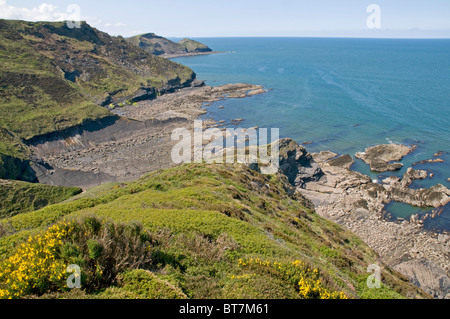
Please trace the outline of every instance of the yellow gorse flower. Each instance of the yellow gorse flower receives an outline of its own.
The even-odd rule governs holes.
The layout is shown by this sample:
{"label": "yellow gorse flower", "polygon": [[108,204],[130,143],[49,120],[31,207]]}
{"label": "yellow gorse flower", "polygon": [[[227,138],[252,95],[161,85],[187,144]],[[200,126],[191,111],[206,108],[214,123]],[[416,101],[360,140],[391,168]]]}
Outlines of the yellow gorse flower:
{"label": "yellow gorse flower", "polygon": [[[320,279],[320,273],[318,269],[310,269],[302,260],[296,260],[289,263],[273,262],[256,258],[251,258],[247,260],[239,259],[237,266],[241,269],[247,268],[254,269],[255,266],[261,270],[265,270],[273,272],[275,270],[284,280],[292,282],[294,286],[298,289],[300,296],[305,299],[348,299],[344,292],[332,291],[327,290]],[[227,276],[231,279],[248,279],[256,276],[256,272],[251,275],[247,274],[239,276]]]}
{"label": "yellow gorse flower", "polygon": [[52,285],[61,286],[66,275],[66,270],[67,266],[61,261],[57,259],[57,253],[63,242],[62,241],[70,232],[72,228],[71,224],[67,222],[63,222],[50,228],[43,234],[31,237],[24,243],[20,245],[15,254],[4,261],[0,264],[0,298],[5,299],[19,298],[25,295],[32,293],[34,289],[38,288],[42,289]]}

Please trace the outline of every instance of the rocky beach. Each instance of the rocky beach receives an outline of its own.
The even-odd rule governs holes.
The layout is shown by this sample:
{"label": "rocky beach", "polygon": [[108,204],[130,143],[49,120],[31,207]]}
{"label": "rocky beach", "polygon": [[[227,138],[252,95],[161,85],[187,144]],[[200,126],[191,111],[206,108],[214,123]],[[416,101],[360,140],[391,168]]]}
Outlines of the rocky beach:
{"label": "rocky beach", "polygon": [[[385,218],[385,205],[393,201],[397,201],[421,207],[444,207],[450,200],[450,190],[442,185],[436,185],[428,189],[413,189],[409,187],[413,180],[426,178],[429,173],[409,168],[402,178],[392,177],[386,179],[381,183],[375,183],[367,176],[351,170],[354,160],[350,155],[339,155],[330,151],[311,154],[305,148],[288,139],[280,142],[280,167],[297,191],[312,201],[318,214],[345,227],[358,235],[380,255],[380,262],[390,266],[407,276],[411,281],[436,298],[450,298],[450,235],[445,232],[439,234],[424,230],[422,220],[415,216],[408,220],[392,222]],[[117,117],[107,124],[101,123],[99,128],[80,128],[33,142],[34,169],[40,173],[39,178],[42,183],[88,188],[107,182],[123,182],[138,178],[146,172],[174,166],[169,156],[174,143],[169,137],[175,128],[182,127],[193,130],[193,120],[208,113],[204,106],[213,102],[229,98],[246,98],[266,92],[262,86],[245,84],[232,84],[215,87],[207,86],[197,81],[193,86],[146,101],[113,110]],[[379,172],[399,169],[403,166],[399,161],[415,150],[413,146],[388,144],[375,146],[355,155]],[[225,125],[224,121],[205,121],[206,127],[221,127]],[[245,119],[236,119],[229,124],[237,125]]]}
{"label": "rocky beach", "polygon": [[[147,172],[172,167],[173,163],[170,155],[175,142],[171,141],[171,133],[176,128],[186,128],[192,131],[194,120],[201,115],[205,114],[204,104],[228,98],[244,98],[266,92],[261,86],[246,84],[231,84],[218,87],[205,86],[200,82],[196,82],[192,87],[181,89],[173,93],[160,96],[156,99],[143,101],[121,108],[116,108],[113,112],[118,116],[81,126],[56,134],[47,135],[34,140],[30,144],[33,154],[32,168],[36,171],[39,182],[52,185],[76,186],[86,189],[108,182],[122,182],[135,180]],[[205,121],[205,125],[213,125],[218,123]]]}
{"label": "rocky beach", "polygon": [[[413,216],[410,220],[396,221],[388,221],[384,216],[384,206],[392,201],[398,201],[422,207],[443,207],[450,201],[450,190],[444,186],[437,185],[427,189],[414,189],[408,188],[413,180],[427,177],[427,171],[417,171],[409,168],[402,179],[394,177],[389,178],[381,183],[374,183],[369,177],[350,169],[354,162],[351,156],[347,155],[339,156],[331,151],[312,154],[309,160],[311,171],[316,177],[303,184],[298,190],[302,194],[314,202],[318,214],[341,225],[355,233],[359,236],[380,255],[381,260],[398,271],[409,277],[411,281],[436,298],[450,298],[450,237],[448,232],[436,233],[424,230],[422,220]],[[392,152],[388,159],[398,158],[398,150],[403,154],[407,152],[405,147],[401,145],[379,145],[376,149],[384,149],[385,153]],[[299,145],[296,154],[304,154],[307,152]],[[299,161],[304,162],[305,155],[301,155]]]}

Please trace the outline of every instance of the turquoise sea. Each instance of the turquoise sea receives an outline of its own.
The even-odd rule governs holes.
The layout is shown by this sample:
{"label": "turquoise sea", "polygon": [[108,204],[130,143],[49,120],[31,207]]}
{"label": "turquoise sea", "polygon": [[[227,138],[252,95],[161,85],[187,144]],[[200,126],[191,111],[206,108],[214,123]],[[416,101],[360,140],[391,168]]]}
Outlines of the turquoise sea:
{"label": "turquoise sea", "polygon": [[[339,38],[196,38],[222,54],[177,58],[172,60],[191,67],[197,74],[198,78],[213,86],[229,83],[243,82],[262,85],[271,90],[265,94],[245,99],[234,99],[218,102],[208,107],[208,117],[230,121],[237,118],[245,119],[241,127],[258,127],[280,128],[281,137],[291,137],[299,143],[309,142],[307,149],[311,152],[331,150],[340,154],[354,154],[370,146],[392,142],[417,145],[417,150],[403,160],[405,167],[401,172],[386,173],[381,176],[371,172],[366,164],[358,160],[352,168],[379,180],[392,174],[401,176],[412,163],[433,158],[434,154],[441,151],[444,163],[418,165],[413,168],[429,170],[435,174],[434,178],[415,182],[412,187],[428,187],[440,183],[450,188],[450,131],[450,39],[361,39]],[[416,208],[405,205],[394,205],[393,214],[404,217],[417,212]],[[446,209],[441,218],[440,228],[450,229],[450,209]]]}

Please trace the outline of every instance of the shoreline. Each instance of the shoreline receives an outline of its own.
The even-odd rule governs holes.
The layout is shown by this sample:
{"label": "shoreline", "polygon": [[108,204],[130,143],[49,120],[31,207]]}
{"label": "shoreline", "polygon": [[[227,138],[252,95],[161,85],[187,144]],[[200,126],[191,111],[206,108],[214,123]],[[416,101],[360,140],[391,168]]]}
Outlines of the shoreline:
{"label": "shoreline", "polygon": [[450,298],[450,266],[448,262],[450,254],[450,232],[444,232],[439,234],[425,229],[419,221],[404,220],[400,222],[394,222],[386,220],[383,215],[384,207],[391,201],[390,194],[398,191],[389,189],[390,184],[375,184],[368,176],[351,170],[352,159],[348,156],[332,157],[324,156],[326,152],[311,154],[325,175],[325,181],[307,183],[305,189],[297,189],[300,193],[314,202],[319,215],[340,225],[356,234],[366,243],[379,254],[382,260],[391,267],[407,276],[414,283],[436,298]]}
{"label": "shoreline", "polygon": [[[262,86],[238,83],[214,87],[204,85],[185,88],[180,89],[172,93],[165,94],[153,100],[140,101],[134,106],[130,105],[110,111],[118,118],[108,125],[82,126],[59,132],[32,141],[29,145],[32,151],[32,166],[35,171],[40,183],[52,185],[75,186],[85,190],[108,182],[126,182],[138,179],[146,173],[175,166],[171,159],[171,151],[176,142],[170,140],[173,129],[182,127],[193,131],[193,121],[208,112],[203,108],[205,103],[209,103],[229,98],[244,98],[265,92]],[[203,121],[206,127],[217,125],[216,121]]]}
{"label": "shoreline", "polygon": [[[154,100],[138,102],[136,106],[128,106],[112,111],[121,118],[116,124],[98,131],[89,133],[76,130],[60,136],[51,141],[44,141],[32,146],[35,155],[43,162],[50,165],[53,169],[47,170],[41,166],[41,178],[44,183],[54,184],[58,181],[65,183],[69,181],[81,182],[84,178],[91,183],[88,188],[108,182],[124,182],[134,180],[148,172],[174,166],[170,159],[170,152],[175,143],[170,140],[172,129],[179,127],[185,127],[192,131],[194,120],[208,112],[204,107],[205,103],[210,103],[229,98],[244,98],[266,92],[263,87],[249,84],[229,84],[218,87],[203,86],[186,88],[161,96]],[[417,285],[436,297],[450,298],[450,268],[448,264],[450,253],[450,238],[448,234],[439,235],[423,229],[419,224],[406,221],[399,223],[386,221],[382,216],[385,198],[378,196],[381,185],[373,183],[369,177],[357,172],[351,171],[348,158],[343,161],[330,165],[330,160],[335,161],[341,157],[326,155],[322,152],[312,155],[328,181],[309,181],[297,191],[315,203],[317,213],[326,219],[333,221],[361,237],[369,246],[377,252],[386,264],[406,275]],[[223,127],[222,121],[209,120],[204,122],[206,127]],[[439,282],[448,283],[446,287],[440,287]],[[374,190],[377,196],[370,195]],[[363,197],[366,203],[359,202]]]}
{"label": "shoreline", "polygon": [[[384,180],[380,183],[375,183],[370,177],[352,169],[355,160],[349,155],[341,155],[328,151],[311,154],[312,160],[306,170],[318,175],[318,170],[322,171],[325,178],[311,175],[305,177],[312,180],[296,187],[299,193],[313,202],[317,213],[322,217],[338,224],[356,234],[367,244],[379,254],[382,262],[405,275],[412,282],[437,299],[450,299],[450,231],[435,231],[424,228],[424,220],[435,218],[438,214],[434,213],[421,216],[413,216],[409,219],[390,221],[385,218],[385,206],[395,200],[411,205],[434,207],[438,211],[450,203],[450,190],[442,185],[438,184],[428,189],[414,189],[410,187],[413,181],[428,178],[428,172],[409,168],[402,179],[392,177]],[[395,171],[403,167],[401,160],[406,156],[415,151],[416,147],[396,144],[385,144],[366,149],[361,155],[367,153],[366,165],[373,165],[382,172]],[[309,154],[305,148],[294,142],[305,154]],[[383,163],[375,163],[378,157],[383,157]],[[297,179],[306,175],[299,172]]]}

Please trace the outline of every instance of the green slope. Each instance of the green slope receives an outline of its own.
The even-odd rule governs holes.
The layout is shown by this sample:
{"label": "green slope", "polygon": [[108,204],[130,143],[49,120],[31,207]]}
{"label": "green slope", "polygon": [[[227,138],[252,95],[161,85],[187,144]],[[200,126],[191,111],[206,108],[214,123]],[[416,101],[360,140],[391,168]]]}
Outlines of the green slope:
{"label": "green slope", "polygon": [[40,184],[33,184],[24,182],[8,180],[0,180],[0,218],[10,217],[18,214],[25,213],[37,210],[49,205],[55,204],[61,202],[81,193],[82,189],[71,187],[59,187]]}
{"label": "green slope", "polygon": [[[105,241],[101,225],[94,233],[83,229],[93,223],[92,215],[103,223],[107,220],[117,224],[141,224],[149,234],[138,238],[152,238],[149,249],[151,261],[137,266],[151,272],[138,272],[124,273],[100,286],[92,286],[89,273],[85,277],[85,291],[69,292],[33,291],[38,295],[47,292],[45,298],[121,298],[151,297],[176,298],[185,296],[189,298],[293,298],[314,297],[303,286],[319,279],[321,292],[343,292],[348,298],[412,298],[428,296],[408,282],[406,278],[386,267],[382,269],[382,289],[368,289],[366,285],[368,265],[378,263],[376,254],[355,235],[315,214],[309,201],[292,193],[286,179],[280,176],[263,176],[243,166],[203,165],[191,164],[149,174],[134,182],[123,184],[105,185],[73,198],[69,201],[0,221],[4,234],[0,241],[0,261],[12,255],[19,244],[44,231],[54,223],[77,220],[75,229],[89,237],[82,240],[75,234],[68,237],[71,241],[60,245],[70,245],[72,251],[85,251],[91,255],[77,260],[82,263],[97,250],[99,255],[98,271],[107,273],[110,263],[102,263],[101,250]],[[0,291],[6,289],[4,283],[7,277],[0,277]],[[147,286],[135,286],[142,278]],[[155,295],[153,289],[162,289],[164,293]],[[0,269],[5,268],[8,262],[0,262]],[[87,247],[86,242],[94,243]]]}
{"label": "green slope", "polygon": [[[26,151],[21,150],[20,141],[56,131],[63,130],[90,121],[96,120],[112,115],[106,108],[99,106],[153,96],[171,89],[190,85],[196,74],[186,67],[168,60],[156,57],[126,41],[121,37],[112,37],[91,27],[83,22],[80,28],[69,29],[64,22],[49,23],[0,20],[0,154],[2,162],[7,162],[6,155],[15,158],[26,158]],[[11,178],[2,174],[0,169],[0,178]]]}
{"label": "green slope", "polygon": [[203,52],[211,52],[212,50],[207,46],[197,41],[190,39],[183,39],[178,43],[188,52],[200,53]]}

